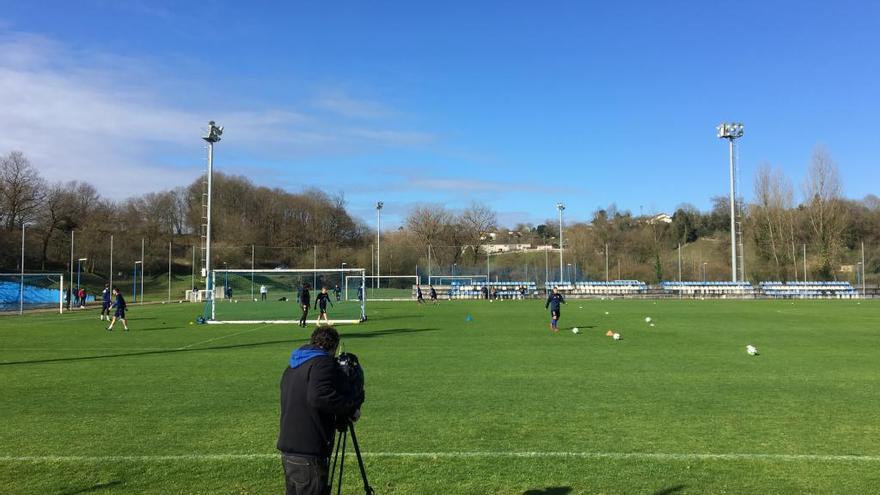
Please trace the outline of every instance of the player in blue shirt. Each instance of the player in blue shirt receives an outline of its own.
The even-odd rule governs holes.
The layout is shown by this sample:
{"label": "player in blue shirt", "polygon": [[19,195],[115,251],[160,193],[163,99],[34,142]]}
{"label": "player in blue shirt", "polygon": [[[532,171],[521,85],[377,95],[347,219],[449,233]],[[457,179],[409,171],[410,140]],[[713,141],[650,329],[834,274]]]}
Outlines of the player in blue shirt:
{"label": "player in blue shirt", "polygon": [[545,309],[549,307],[551,312],[551,324],[550,329],[554,332],[558,332],[557,326],[560,315],[561,304],[566,304],[563,295],[559,293],[557,287],[554,287],[545,304]]}
{"label": "player in blue shirt", "polygon": [[320,327],[322,316],[328,325],[330,325],[329,319],[327,313],[327,304],[329,303],[332,308],[333,306],[332,302],[328,293],[328,289],[323,286],[321,291],[316,297],[314,309],[320,308],[320,312],[317,321],[316,325]]}
{"label": "player in blue shirt", "polygon": [[125,316],[125,310],[127,305],[118,287],[114,287],[113,292],[115,299],[113,306],[115,308],[115,312],[110,324],[107,329],[108,331],[112,331],[113,326],[118,319],[122,320],[124,327],[124,331],[128,331],[127,320]]}
{"label": "player in blue shirt", "polygon": [[102,308],[100,316],[101,321],[105,321],[105,314],[107,322],[111,320],[110,314],[112,291],[108,282],[102,292]]}

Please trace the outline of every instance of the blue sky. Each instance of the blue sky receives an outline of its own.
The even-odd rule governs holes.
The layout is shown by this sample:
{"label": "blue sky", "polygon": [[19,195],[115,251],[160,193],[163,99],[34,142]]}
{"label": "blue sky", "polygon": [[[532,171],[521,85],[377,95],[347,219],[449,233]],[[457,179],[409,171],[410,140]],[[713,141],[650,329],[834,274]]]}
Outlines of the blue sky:
{"label": "blue sky", "polygon": [[595,209],[612,203],[635,212],[671,211],[685,201],[704,209],[727,188],[727,145],[715,137],[715,125],[724,120],[742,120],[746,126],[740,149],[743,194],[750,197],[755,168],[765,162],[783,169],[798,190],[815,146],[823,145],[838,163],[846,196],[857,198],[876,192],[880,179],[873,123],[880,111],[880,6],[873,2],[404,2],[183,2],[94,0],[77,2],[0,2],[0,152],[20,148],[52,180],[84,179],[95,183],[104,195],[114,198],[191,183],[205,164],[199,132],[211,118],[227,128],[215,154],[217,170],[249,176],[254,182],[296,191],[308,186],[345,194],[351,210],[372,225],[375,200],[385,201],[384,224],[395,226],[415,203],[434,203],[457,209],[479,200],[492,206],[505,224],[554,218],[556,201],[566,202],[568,219],[587,219]]}

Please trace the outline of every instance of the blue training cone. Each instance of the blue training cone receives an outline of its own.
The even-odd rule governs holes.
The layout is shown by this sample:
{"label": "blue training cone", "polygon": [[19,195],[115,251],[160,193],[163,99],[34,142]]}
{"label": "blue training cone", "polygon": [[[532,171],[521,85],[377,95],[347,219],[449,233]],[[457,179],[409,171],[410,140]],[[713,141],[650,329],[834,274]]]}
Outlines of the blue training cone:
{"label": "blue training cone", "polygon": [[468,313],[465,319],[466,322],[469,322],[473,320],[472,316],[469,314]]}

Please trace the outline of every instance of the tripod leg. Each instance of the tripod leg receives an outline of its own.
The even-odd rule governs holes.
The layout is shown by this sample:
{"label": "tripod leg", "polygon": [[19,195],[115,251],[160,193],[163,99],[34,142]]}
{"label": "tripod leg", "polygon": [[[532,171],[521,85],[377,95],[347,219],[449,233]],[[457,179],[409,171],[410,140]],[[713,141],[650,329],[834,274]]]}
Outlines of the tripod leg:
{"label": "tripod leg", "polygon": [[339,465],[339,482],[337,486],[337,495],[341,495],[341,490],[343,483],[343,474],[344,462],[346,446],[346,432],[342,432],[341,435],[341,448],[342,450]]}
{"label": "tripod leg", "polygon": [[368,481],[366,472],[354,429],[353,423],[349,423],[349,429],[352,441],[364,485],[364,490],[366,495],[373,495],[374,492]]}
{"label": "tripod leg", "polygon": [[[329,476],[327,490],[328,493],[332,493],[332,488],[336,472],[336,468],[337,462],[339,458],[339,453],[340,445],[342,442],[343,436],[343,432],[339,431],[337,437],[337,441],[334,455],[332,463],[328,473]],[[341,484],[341,478],[340,480],[340,486]]]}

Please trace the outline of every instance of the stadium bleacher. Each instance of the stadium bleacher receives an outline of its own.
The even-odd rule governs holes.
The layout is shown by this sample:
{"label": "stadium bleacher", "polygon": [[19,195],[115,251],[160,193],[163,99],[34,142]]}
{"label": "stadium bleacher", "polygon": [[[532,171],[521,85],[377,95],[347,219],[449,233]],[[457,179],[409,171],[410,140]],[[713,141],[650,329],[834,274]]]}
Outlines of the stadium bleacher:
{"label": "stadium bleacher", "polygon": [[755,295],[755,290],[751,283],[747,282],[720,281],[715,282],[669,281],[661,283],[661,288],[665,291],[682,296],[693,297],[724,297],[729,296],[746,297]]}
{"label": "stadium bleacher", "polygon": [[645,293],[648,289],[648,285],[643,282],[635,280],[615,280],[606,282],[598,281],[560,282],[549,282],[545,283],[545,290],[549,292],[552,288],[556,287],[563,295],[576,297],[609,296],[607,297],[634,295]]}
{"label": "stadium bleacher", "polygon": [[774,281],[767,281],[759,284],[761,290],[764,295],[773,298],[795,298],[799,299],[832,298],[844,299],[857,298],[860,296],[858,291],[848,282],[804,282],[790,281],[786,282]]}
{"label": "stadium bleacher", "polygon": [[480,299],[484,297],[482,291],[483,286],[488,288],[490,298],[494,296],[498,299],[516,299],[531,298],[537,296],[537,288],[535,282],[499,281],[486,284],[482,283],[456,282],[452,283],[449,290],[449,297],[452,299]]}

